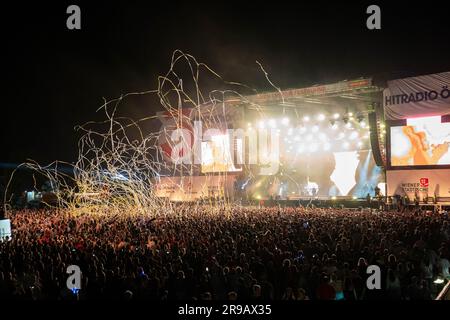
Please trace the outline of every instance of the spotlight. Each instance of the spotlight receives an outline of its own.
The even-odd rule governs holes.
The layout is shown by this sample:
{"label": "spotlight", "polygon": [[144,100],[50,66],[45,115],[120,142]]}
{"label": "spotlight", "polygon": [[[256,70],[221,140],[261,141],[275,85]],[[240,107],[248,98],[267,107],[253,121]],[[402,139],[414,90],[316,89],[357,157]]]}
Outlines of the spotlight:
{"label": "spotlight", "polygon": [[319,114],[317,118],[318,121],[322,121],[325,120],[325,115],[323,114]]}
{"label": "spotlight", "polygon": [[337,113],[336,112],[333,116],[334,119],[339,119],[340,115]]}
{"label": "spotlight", "polygon": [[360,126],[363,128],[367,127],[366,126],[366,122],[364,120],[360,122]]}
{"label": "spotlight", "polygon": [[348,121],[345,125],[346,128],[348,129],[352,128],[352,124],[349,122]]}
{"label": "spotlight", "polygon": [[303,119],[304,122],[309,122],[310,121],[310,117],[308,116],[304,116]]}
{"label": "spotlight", "polygon": [[319,136],[319,140],[323,142],[327,140],[327,136],[323,133],[320,133]]}
{"label": "spotlight", "polygon": [[358,147],[362,147],[363,146],[363,142],[359,141],[358,143]]}
{"label": "spotlight", "polygon": [[351,112],[349,112],[348,115],[349,117],[353,117],[353,113]]}
{"label": "spotlight", "polygon": [[354,140],[358,137],[358,133],[357,131],[353,131],[350,135],[350,140]]}
{"label": "spotlight", "polygon": [[312,152],[316,152],[318,148],[318,145],[316,143],[312,143],[309,147],[309,151]]}
{"label": "spotlight", "polygon": [[252,124],[250,122],[247,124],[249,128],[250,126],[251,128]]}

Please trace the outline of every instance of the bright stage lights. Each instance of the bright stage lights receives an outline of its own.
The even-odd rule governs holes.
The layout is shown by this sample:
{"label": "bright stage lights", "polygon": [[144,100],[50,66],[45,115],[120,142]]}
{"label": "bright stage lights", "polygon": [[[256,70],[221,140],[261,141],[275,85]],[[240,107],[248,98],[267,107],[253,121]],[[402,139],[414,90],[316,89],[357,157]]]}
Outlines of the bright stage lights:
{"label": "bright stage lights", "polygon": [[316,152],[318,148],[318,145],[316,143],[312,143],[309,147],[309,152]]}
{"label": "bright stage lights", "polygon": [[343,146],[344,149],[348,149],[350,147],[350,143],[346,141],[347,142],[344,142],[342,146]]}
{"label": "bright stage lights", "polygon": [[283,125],[288,125],[289,123],[289,118],[283,118],[281,122],[282,122]]}
{"label": "bright stage lights", "polygon": [[308,116],[304,116],[303,119],[304,122],[309,122],[310,121],[310,117]]}
{"label": "bright stage lights", "polygon": [[326,120],[325,119],[325,115],[324,114],[320,114],[317,116],[317,120],[320,121]]}
{"label": "bright stage lights", "polygon": [[360,125],[363,129],[364,128],[366,127],[366,123],[363,119],[360,123]]}
{"label": "bright stage lights", "polygon": [[303,153],[305,148],[304,145],[301,145],[299,146],[297,151],[299,152],[297,153]]}
{"label": "bright stage lights", "polygon": [[352,127],[351,123],[349,122],[348,121],[345,125],[346,128],[349,129]]}
{"label": "bright stage lights", "polygon": [[323,150],[326,151],[330,150],[331,146],[329,143],[325,143],[323,146]]}
{"label": "bright stage lights", "polygon": [[333,117],[335,120],[339,119],[340,115],[337,113],[336,112],[333,116]]}
{"label": "bright stage lights", "polygon": [[359,141],[358,143],[358,147],[362,147],[363,146],[363,142]]}
{"label": "bright stage lights", "polygon": [[301,127],[300,129],[300,133],[305,133],[307,130],[307,128],[305,127]]}
{"label": "bright stage lights", "polygon": [[350,135],[350,137],[349,135],[350,140],[356,140],[354,139],[358,138],[358,133],[357,131],[353,131]]}
{"label": "bright stage lights", "polygon": [[312,141],[313,140],[313,136],[314,135],[311,134],[307,135],[306,140],[307,141]]}
{"label": "bright stage lights", "polygon": [[260,129],[264,129],[265,128],[265,124],[264,121],[260,121],[259,123],[259,127]]}
{"label": "bright stage lights", "polygon": [[270,119],[269,122],[270,127],[272,128],[276,128],[276,121],[274,119]]}
{"label": "bright stage lights", "polygon": [[319,131],[319,127],[316,125],[315,124],[312,128],[312,132],[314,133]]}

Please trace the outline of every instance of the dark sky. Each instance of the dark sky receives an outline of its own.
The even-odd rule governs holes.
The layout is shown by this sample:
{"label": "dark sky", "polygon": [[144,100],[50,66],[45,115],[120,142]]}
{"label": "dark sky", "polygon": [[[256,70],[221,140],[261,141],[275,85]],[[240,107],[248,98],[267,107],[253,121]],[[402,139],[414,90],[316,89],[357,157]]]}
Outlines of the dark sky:
{"label": "dark sky", "polygon": [[[243,82],[261,90],[269,89],[255,62],[262,62],[276,84],[282,88],[300,87],[366,76],[388,79],[450,70],[450,21],[444,1],[395,1],[396,5],[377,1],[298,1],[292,2],[270,1],[200,2],[156,4],[152,1],[32,1],[15,4],[2,4],[2,75],[4,80],[1,113],[1,144],[0,163],[19,163],[29,158],[45,163],[55,160],[74,161],[76,157],[78,134],[73,130],[74,126],[99,117],[94,111],[102,104],[102,97],[113,98],[123,93],[155,89],[157,76],[167,71],[172,51],[177,48],[192,54],[209,65],[228,80]],[[372,3],[379,4],[382,11],[382,30],[370,31],[365,27],[367,6]],[[71,4],[79,4],[82,12],[82,29],[77,32],[66,29],[66,7]],[[149,99],[142,98],[129,105],[129,114],[136,117],[154,113],[157,109]]]}

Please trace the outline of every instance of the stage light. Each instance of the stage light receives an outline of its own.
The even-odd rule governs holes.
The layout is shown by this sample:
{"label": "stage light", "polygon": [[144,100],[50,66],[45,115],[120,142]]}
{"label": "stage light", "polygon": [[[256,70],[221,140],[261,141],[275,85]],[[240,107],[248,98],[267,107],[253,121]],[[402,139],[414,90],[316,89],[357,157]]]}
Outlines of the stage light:
{"label": "stage light", "polygon": [[360,122],[360,126],[363,128],[367,127],[366,126],[366,122],[364,120]]}
{"label": "stage light", "polygon": [[319,114],[317,118],[318,121],[322,121],[325,120],[325,115],[323,114]]}
{"label": "stage light", "polygon": [[352,198],[353,200],[357,200],[357,196],[353,196]]}
{"label": "stage light", "polygon": [[289,118],[283,118],[282,121],[283,126],[284,125],[288,125],[289,123]]}
{"label": "stage light", "polygon": [[319,127],[316,125],[315,124],[312,128],[312,132],[314,132],[314,133],[319,131]]}
{"label": "stage light", "polygon": [[327,140],[327,136],[323,133],[320,133],[319,136],[319,140],[323,142]]}
{"label": "stage light", "polygon": [[352,117],[353,115],[352,111],[351,113],[350,111],[348,114],[349,117]]}
{"label": "stage light", "polygon": [[300,133],[305,133],[307,130],[307,128],[305,127],[301,127],[300,129]]}
{"label": "stage light", "polygon": [[324,143],[323,148],[324,151],[328,151],[331,147],[330,143]]}
{"label": "stage light", "polygon": [[312,134],[308,134],[306,138],[306,141],[312,141],[313,139],[313,135]]}
{"label": "stage light", "polygon": [[256,199],[260,200],[261,198],[261,196],[260,195],[256,195]]}
{"label": "stage light", "polygon": [[264,129],[265,128],[265,124],[264,121],[260,121],[259,123],[259,127],[260,129]]}
{"label": "stage light", "polygon": [[293,134],[293,130],[294,129],[290,128],[288,130],[288,135],[292,135]]}
{"label": "stage light", "polygon": [[381,129],[385,128],[385,124],[383,123],[381,123],[380,126],[380,128],[383,128]]}
{"label": "stage light", "polygon": [[352,125],[350,122],[347,122],[345,125],[346,128],[349,129],[353,126]]}
{"label": "stage light", "polygon": [[300,145],[297,151],[299,152],[297,153],[303,153],[305,148],[304,149],[304,145]]}
{"label": "stage light", "polygon": [[349,135],[350,140],[354,140],[358,137],[358,133],[357,131],[353,131],[350,135],[350,137]]}
{"label": "stage light", "polygon": [[343,148],[346,149],[348,149],[350,145],[350,143],[346,141],[343,143]]}
{"label": "stage light", "polygon": [[338,198],[336,196],[332,196],[331,198],[332,200],[336,200]]}
{"label": "stage light", "polygon": [[270,119],[269,122],[270,127],[272,128],[276,128],[276,121],[274,119]]}
{"label": "stage light", "polygon": [[249,128],[250,127],[253,125],[250,123],[247,124]]}
{"label": "stage light", "polygon": [[318,148],[318,145],[316,143],[312,143],[309,147],[309,151],[312,152],[316,152]]}
{"label": "stage light", "polygon": [[308,116],[304,116],[303,119],[304,122],[309,122],[310,121],[310,117]]}
{"label": "stage light", "polygon": [[340,115],[337,113],[336,112],[333,116],[334,119],[339,119]]}
{"label": "stage light", "polygon": [[362,147],[363,146],[363,142],[359,141],[358,144],[359,147]]}

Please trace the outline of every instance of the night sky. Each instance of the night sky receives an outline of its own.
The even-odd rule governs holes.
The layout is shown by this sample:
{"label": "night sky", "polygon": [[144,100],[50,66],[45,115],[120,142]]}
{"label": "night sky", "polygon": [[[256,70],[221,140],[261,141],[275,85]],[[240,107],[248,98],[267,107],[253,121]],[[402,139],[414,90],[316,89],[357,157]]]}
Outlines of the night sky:
{"label": "night sky", "polygon": [[[148,90],[156,87],[157,76],[167,71],[173,50],[180,49],[193,55],[210,66],[226,79],[245,83],[260,90],[269,89],[255,61],[262,62],[274,83],[282,88],[301,87],[367,76],[372,76],[383,80],[450,70],[450,21],[444,1],[396,1],[396,5],[375,1],[341,1],[337,2],[307,1],[286,2],[276,1],[241,1],[156,4],[151,1],[30,1],[7,5],[2,3],[2,76],[4,80],[1,111],[1,142],[0,163],[19,163],[31,158],[44,164],[57,159],[71,162],[76,160],[78,135],[73,126],[101,117],[94,112],[102,103],[102,97],[111,99],[123,93]],[[159,111],[150,99],[143,97],[127,105],[130,115],[136,118]],[[369,31],[366,27],[366,7],[372,3],[380,5],[382,13],[382,30]],[[79,4],[82,14],[82,30],[66,29],[66,7],[71,4]]]}

